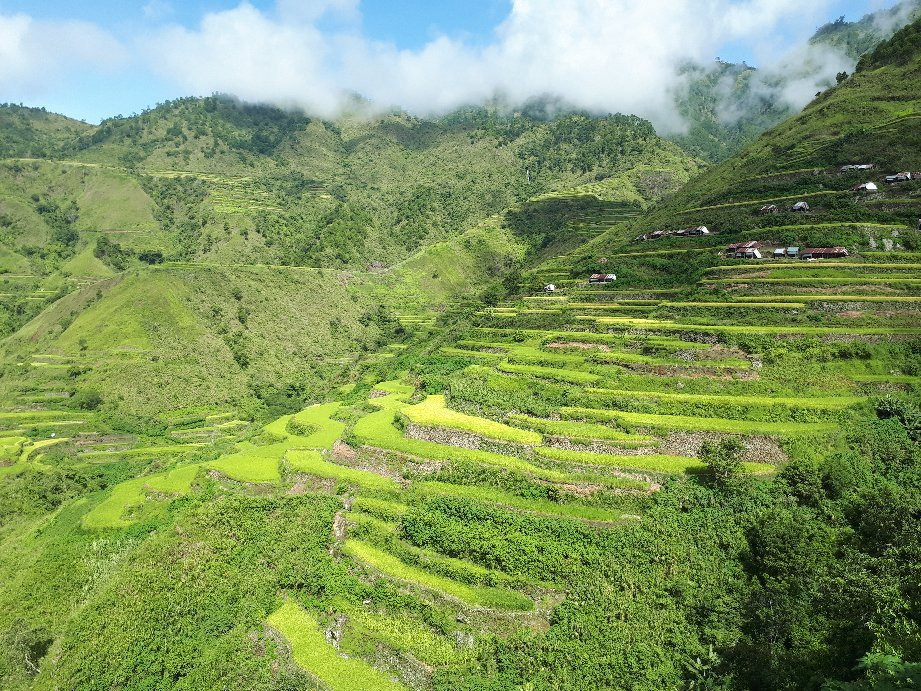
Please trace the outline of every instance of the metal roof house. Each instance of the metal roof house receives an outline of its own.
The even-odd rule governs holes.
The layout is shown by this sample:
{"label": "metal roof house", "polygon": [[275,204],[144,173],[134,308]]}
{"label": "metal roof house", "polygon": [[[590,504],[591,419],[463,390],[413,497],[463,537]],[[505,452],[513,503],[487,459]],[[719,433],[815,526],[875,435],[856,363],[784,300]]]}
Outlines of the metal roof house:
{"label": "metal roof house", "polygon": [[589,279],[589,283],[608,283],[616,281],[616,274],[592,274]]}
{"label": "metal roof house", "polygon": [[798,256],[800,247],[785,247],[783,248],[778,248],[773,251],[773,258],[781,258],[794,257]]}
{"label": "metal roof house", "polygon": [[867,182],[853,187],[851,191],[877,191],[878,187],[875,183],[871,182]]}
{"label": "metal roof house", "polygon": [[761,248],[761,243],[757,241],[748,241],[746,242],[741,242],[728,245],[725,251],[725,254],[732,255],[740,251],[745,251]]}
{"label": "metal roof house", "polygon": [[761,259],[762,256],[759,250],[761,243],[757,241],[747,241],[749,242],[734,243],[728,246],[725,251],[725,256],[740,259]]}
{"label": "metal roof house", "polygon": [[761,207],[758,212],[759,215],[769,215],[776,214],[780,212],[780,210],[778,206],[774,204],[770,204]]}
{"label": "metal roof house", "polygon": [[804,201],[800,201],[793,205],[792,210],[793,212],[802,213],[807,213],[810,209],[808,203]]}
{"label": "metal roof house", "polygon": [[885,181],[890,184],[910,181],[912,178],[912,172],[903,172],[895,174],[886,176]]}
{"label": "metal roof house", "polygon": [[824,248],[806,248],[800,255],[800,259],[806,259],[813,258],[817,259],[822,258],[827,259],[844,258],[849,256],[848,250],[843,247],[826,247]]}
{"label": "metal roof house", "polygon": [[872,170],[875,166],[875,164],[850,164],[840,167],[841,172],[846,172],[866,170]]}

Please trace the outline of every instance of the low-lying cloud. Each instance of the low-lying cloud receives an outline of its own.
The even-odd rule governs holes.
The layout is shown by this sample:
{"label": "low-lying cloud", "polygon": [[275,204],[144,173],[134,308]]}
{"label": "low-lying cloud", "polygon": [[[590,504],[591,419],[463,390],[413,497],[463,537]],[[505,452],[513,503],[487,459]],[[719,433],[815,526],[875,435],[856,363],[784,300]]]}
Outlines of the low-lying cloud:
{"label": "low-lying cloud", "polygon": [[652,119],[661,130],[679,130],[683,124],[674,107],[674,93],[682,86],[681,65],[710,63],[722,45],[733,41],[774,42],[782,22],[809,27],[819,24],[828,0],[805,4],[798,0],[672,0],[668,2],[641,2],[634,0],[513,0],[510,13],[486,44],[474,46],[450,36],[437,36],[417,51],[367,39],[356,22],[332,33],[319,30],[318,23],[329,11],[355,18],[361,10],[354,0],[320,0],[305,3],[281,0],[273,12],[262,11],[247,3],[205,16],[198,28],[166,27],[145,41],[146,56],[153,69],[186,90],[198,93],[224,91],[247,99],[299,106],[319,115],[334,115],[346,92],[359,92],[381,109],[396,106],[421,114],[432,114],[499,96],[512,104],[549,93],[589,111],[634,113]]}
{"label": "low-lying cloud", "polygon": [[[650,119],[663,131],[679,131],[684,124],[675,109],[675,96],[685,84],[688,64],[710,65],[722,46],[736,42],[760,47],[769,69],[793,70],[810,61],[816,63],[778,96],[797,108],[807,102],[819,84],[853,63],[833,51],[802,52],[808,32],[824,20],[830,0],[666,0],[512,0],[510,13],[487,40],[474,43],[447,35],[437,36],[419,49],[408,50],[366,37],[361,28],[360,0],[278,0],[272,9],[260,9],[245,1],[227,10],[208,13],[193,27],[170,23],[169,2],[150,0],[145,29],[120,42],[94,25],[76,23],[40,24],[24,16],[0,17],[0,87],[40,79],[66,63],[100,68],[129,56],[182,94],[232,93],[243,99],[301,108],[319,116],[335,116],[349,94],[360,93],[378,108],[400,107],[417,114],[433,114],[498,97],[513,105],[547,93],[589,111],[634,113]],[[800,47],[783,43],[792,26]],[[43,39],[51,31],[56,41]]]}

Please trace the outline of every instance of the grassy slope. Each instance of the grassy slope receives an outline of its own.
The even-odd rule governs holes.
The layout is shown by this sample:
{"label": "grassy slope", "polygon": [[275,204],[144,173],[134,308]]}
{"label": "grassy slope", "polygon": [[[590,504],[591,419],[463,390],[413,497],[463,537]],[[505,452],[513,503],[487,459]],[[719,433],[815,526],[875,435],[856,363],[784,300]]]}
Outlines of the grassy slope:
{"label": "grassy slope", "polygon": [[[103,387],[102,413],[26,409],[4,417],[0,487],[0,678],[9,688],[305,688],[317,679],[334,686],[389,687],[391,677],[420,688],[682,688],[694,685],[808,689],[831,677],[854,678],[858,658],[868,651],[916,657],[919,646],[915,593],[918,525],[917,366],[916,312],[862,303],[839,312],[813,300],[799,309],[724,308],[738,296],[771,299],[791,285],[730,285],[711,300],[703,268],[680,257],[617,259],[626,231],[607,234],[599,243],[620,275],[615,302],[642,301],[643,318],[583,319],[583,309],[524,299],[498,305],[508,316],[474,308],[429,326],[423,306],[443,303],[510,269],[481,259],[524,256],[526,238],[557,215],[513,213],[421,254],[390,275],[371,277],[290,268],[175,265],[124,274],[64,297],[8,341],[4,399],[12,401],[20,367],[29,366],[29,385]],[[218,393],[229,405],[294,409],[298,395],[341,402],[224,435],[215,444],[167,446],[168,437],[239,411],[184,410],[165,416],[177,430],[126,429],[114,413],[207,402]],[[370,357],[320,365],[321,357],[357,352],[385,327],[372,289],[420,312],[407,337]],[[744,469],[766,476],[735,478],[724,487],[676,475],[701,469],[709,442],[729,436],[744,444]],[[690,209],[739,199],[718,172],[697,182],[702,197],[678,197]],[[426,398],[422,407],[442,441],[414,438],[399,414]],[[502,371],[464,353],[469,347],[528,363]],[[863,289],[858,256],[839,268],[846,295]],[[73,441],[42,447],[63,421],[81,423]],[[552,261],[540,271],[582,274],[579,255]],[[536,450],[503,422],[537,427],[545,436]],[[605,304],[615,294],[582,287],[576,303]],[[664,205],[634,226],[680,216],[681,208]],[[452,255],[483,273],[437,277],[453,268]],[[836,210],[849,223],[861,221],[862,205]],[[341,369],[355,385],[328,391]],[[88,517],[101,516],[106,531],[84,531]],[[284,635],[292,650],[264,630],[266,622]],[[795,178],[772,191],[799,192]],[[586,374],[607,392],[585,388]],[[627,438],[638,447],[607,444]]]}

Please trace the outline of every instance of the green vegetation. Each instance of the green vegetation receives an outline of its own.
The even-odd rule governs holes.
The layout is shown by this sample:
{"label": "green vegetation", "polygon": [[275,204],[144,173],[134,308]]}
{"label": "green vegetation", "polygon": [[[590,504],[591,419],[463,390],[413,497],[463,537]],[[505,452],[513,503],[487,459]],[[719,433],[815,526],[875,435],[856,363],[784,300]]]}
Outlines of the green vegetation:
{"label": "green vegetation", "polygon": [[533,608],[533,602],[526,597],[516,593],[492,588],[474,587],[406,564],[390,554],[358,540],[348,540],[343,547],[343,552],[391,577],[462,601],[470,606],[495,608],[507,610],[527,610]]}
{"label": "green vegetation", "polygon": [[286,459],[289,467],[293,472],[305,473],[323,478],[327,478],[369,489],[381,491],[392,491],[398,488],[396,483],[373,473],[337,465],[326,460],[318,452],[310,450],[292,450],[287,453]]}
{"label": "green vegetation", "polygon": [[[497,504],[518,510],[590,521],[612,522],[618,520],[622,514],[604,508],[575,504],[562,504],[540,499],[528,499],[491,488],[472,486],[452,485],[436,482],[425,482],[413,484],[413,491],[430,495],[462,497]],[[625,481],[624,486],[644,490],[646,485],[640,482],[632,483]]]}
{"label": "green vegetation", "polygon": [[[688,181],[698,165],[636,117],[567,114],[544,100],[507,114],[498,108],[471,109],[432,120],[357,112],[334,123],[220,97],[182,100],[95,127],[16,107],[0,108],[0,144],[11,158],[0,163],[0,685],[3,689],[302,689],[306,688],[523,689],[790,689],[911,687],[921,653],[917,588],[921,533],[921,331],[918,327],[919,183],[884,185],[872,196],[850,192],[853,185],[892,171],[921,169],[919,61],[915,26],[885,45],[796,117]],[[784,107],[751,103],[766,75],[720,63],[693,76],[681,108],[692,120],[684,145],[715,159],[742,145]],[[745,239],[780,246],[847,246],[846,261],[729,260],[723,246]],[[838,22],[819,31],[818,42],[857,51],[879,24]],[[810,199],[809,214],[762,214],[747,200]],[[705,223],[712,235],[636,240],[641,234]],[[717,120],[718,93],[747,106],[736,126]],[[586,284],[598,270],[618,273],[614,286]],[[842,165],[875,162],[873,171],[847,172]]]}
{"label": "green vegetation", "polygon": [[286,638],[290,645],[293,659],[327,688],[335,691],[359,688],[375,691],[393,691],[406,688],[359,660],[344,658],[331,646],[327,643],[319,629],[319,625],[315,618],[289,600],[268,618],[268,623]]}
{"label": "green vegetation", "polygon": [[401,412],[414,423],[421,425],[444,427],[471,432],[475,434],[499,440],[524,444],[540,444],[542,440],[541,435],[535,432],[530,432],[482,418],[462,414],[447,408],[444,396],[428,396],[426,400],[419,404],[402,408]]}
{"label": "green vegetation", "polygon": [[623,411],[565,407],[560,411],[563,416],[576,419],[580,418],[605,421],[614,420],[631,426],[670,430],[703,431],[737,434],[756,434],[793,436],[818,435],[835,431],[838,426],[833,423],[791,423],[757,422],[709,417],[698,417],[636,413]]}

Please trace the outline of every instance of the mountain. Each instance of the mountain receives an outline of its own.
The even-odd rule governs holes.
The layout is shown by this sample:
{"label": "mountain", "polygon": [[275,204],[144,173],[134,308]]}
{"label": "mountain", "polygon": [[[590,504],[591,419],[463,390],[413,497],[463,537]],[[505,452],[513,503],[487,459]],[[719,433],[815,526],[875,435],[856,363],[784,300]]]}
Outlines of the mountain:
{"label": "mountain", "polygon": [[[921,551],[921,228],[921,181],[884,182],[886,174],[920,167],[921,19],[875,48],[854,73],[723,163],[707,168],[670,195],[686,169],[650,162],[537,193],[386,266],[333,268],[194,259],[173,261],[119,254],[116,238],[65,261],[83,265],[80,281],[65,276],[48,253],[7,253],[23,267],[4,275],[4,291],[40,304],[36,316],[3,340],[0,401],[0,681],[9,689],[527,689],[913,689],[921,656],[918,564]],[[117,203],[159,171],[160,143],[128,162],[126,144],[87,144],[60,162],[10,162],[42,182],[11,195],[46,223],[33,246],[62,252],[85,207],[100,215],[110,204],[49,202],[32,189],[79,190],[88,201],[118,179]],[[126,227],[156,241],[164,232],[145,202],[118,208]],[[550,138],[534,154],[547,161],[592,144],[617,148],[618,140]],[[196,182],[167,206],[175,223],[198,220]],[[223,152],[223,166],[280,166],[276,158]],[[760,241],[763,259],[726,255],[727,243]],[[702,225],[712,231],[640,240],[638,236]],[[815,247],[813,262],[787,254]],[[851,189],[872,180],[879,190]]]}
{"label": "mountain", "polygon": [[718,60],[710,68],[691,64],[685,68],[683,82],[687,86],[676,95],[678,110],[687,123],[687,131],[669,137],[693,155],[711,162],[719,162],[735,154],[765,131],[794,115],[798,109],[793,104],[835,84],[836,75],[852,71],[859,59],[902,27],[921,17],[921,1],[905,0],[894,7],[874,12],[855,22],[848,22],[842,17],[819,28],[806,46],[794,52],[779,65],[768,70],[759,70],[744,63],[736,64]]}
{"label": "mountain", "polygon": [[[615,229],[584,249],[586,263],[591,255],[626,246],[646,248],[632,239],[649,231],[704,225],[720,234],[707,241],[715,246],[736,240],[756,239],[769,233],[784,231],[774,239],[787,238],[811,245],[845,245],[867,250],[892,246],[894,241],[913,251],[918,241],[910,230],[899,234],[897,242],[874,229],[894,224],[914,229],[921,212],[915,181],[895,187],[884,182],[886,174],[921,169],[918,84],[917,22],[905,28],[862,59],[857,71],[836,87],[822,93],[797,116],[766,133],[734,158],[706,171],[630,225]],[[796,214],[789,210],[793,203],[806,200],[811,208],[808,214]],[[869,193],[854,192],[854,186],[871,181],[880,189]],[[780,214],[759,215],[760,209],[772,203],[780,207]],[[842,167],[852,164],[873,164],[873,169],[845,171]],[[681,240],[666,238],[666,246],[680,246]]]}
{"label": "mountain", "polygon": [[9,104],[0,104],[0,158],[24,157],[31,158],[39,158],[56,155],[69,143],[93,128],[88,124],[37,108],[31,108]]}
{"label": "mountain", "polygon": [[[177,100],[135,117],[112,119],[69,140],[55,162],[8,161],[0,172],[8,251],[45,259],[49,271],[73,256],[92,251],[97,236],[122,246],[125,265],[137,266],[140,252],[160,252],[166,260],[235,262],[352,268],[393,264],[430,243],[447,238],[508,207],[545,192],[619,175],[643,163],[676,170],[675,185],[695,170],[694,162],[674,145],[659,139],[648,122],[622,115],[596,119],[577,113],[549,120],[477,110],[464,111],[436,120],[419,120],[400,113],[377,117],[345,117],[337,123],[316,121],[299,114],[217,98]],[[64,252],[41,250],[51,232],[47,207],[73,209],[75,237]],[[647,191],[626,187],[623,201],[642,206],[652,199]]]}

